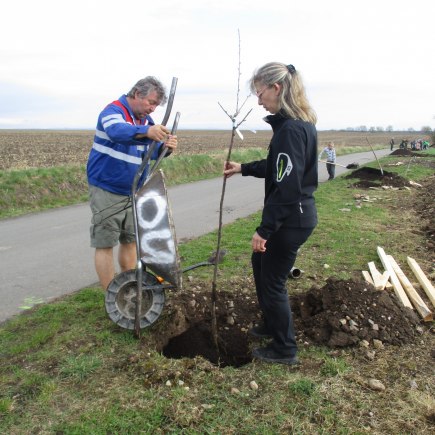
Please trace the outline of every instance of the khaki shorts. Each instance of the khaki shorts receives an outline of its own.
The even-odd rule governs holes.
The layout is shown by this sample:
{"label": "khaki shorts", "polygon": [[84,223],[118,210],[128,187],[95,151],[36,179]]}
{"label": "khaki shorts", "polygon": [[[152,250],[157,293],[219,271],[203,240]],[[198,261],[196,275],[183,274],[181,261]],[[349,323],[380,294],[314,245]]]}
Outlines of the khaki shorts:
{"label": "khaki shorts", "polygon": [[118,195],[104,190],[95,186],[89,185],[90,205],[92,213],[90,232],[91,247],[98,248],[107,248],[116,246],[118,242],[122,244],[126,244],[135,242],[133,217],[131,203],[128,196]]}

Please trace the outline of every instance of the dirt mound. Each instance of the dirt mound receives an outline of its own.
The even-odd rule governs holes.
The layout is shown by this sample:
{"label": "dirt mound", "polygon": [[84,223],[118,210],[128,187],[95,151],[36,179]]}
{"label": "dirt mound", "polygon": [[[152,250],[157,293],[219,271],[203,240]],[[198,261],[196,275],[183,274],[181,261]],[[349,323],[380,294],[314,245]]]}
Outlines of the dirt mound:
{"label": "dirt mound", "polygon": [[[380,340],[383,344],[402,345],[413,342],[418,333],[419,319],[413,311],[402,306],[392,292],[378,291],[363,281],[341,281],[331,277],[323,288],[313,288],[307,292],[290,298],[299,343],[313,343],[334,348],[353,346],[365,339],[372,346],[374,339]],[[260,311],[256,300],[255,289],[249,291],[221,292],[217,303],[218,345],[217,349],[212,338],[211,327],[210,294],[185,292],[171,295],[168,304],[169,311],[164,322],[159,325],[159,342],[156,348],[169,358],[191,358],[201,356],[215,364],[239,367],[252,361],[250,349],[255,346],[247,332],[250,328],[260,320]]]}
{"label": "dirt mound", "polygon": [[433,243],[431,247],[435,249],[435,175],[430,177],[422,183],[424,189],[426,193],[425,195],[418,195],[415,201],[415,208],[418,210],[419,214],[422,218],[427,220],[427,223],[422,228],[426,233],[429,239],[431,239]]}
{"label": "dirt mound", "polygon": [[433,157],[433,155],[431,154],[425,153],[422,151],[414,151],[406,149],[398,149],[389,154],[391,155],[389,156],[407,156],[426,157]]}
{"label": "dirt mound", "polygon": [[379,169],[368,167],[363,167],[351,172],[349,175],[345,176],[346,179],[359,179],[359,181],[351,185],[352,187],[361,188],[377,187],[386,186],[401,188],[402,187],[409,186],[409,181],[395,173],[383,170],[383,174]]}
{"label": "dirt mound", "polygon": [[391,156],[413,156],[414,154],[413,152],[407,149],[398,149],[390,153]]}
{"label": "dirt mound", "polygon": [[412,206],[415,210],[417,215],[419,216],[420,230],[425,233],[427,241],[427,248],[429,252],[435,252],[435,175],[434,175],[420,182],[424,194],[419,194],[412,198]]}
{"label": "dirt mound", "polygon": [[295,323],[302,339],[331,347],[341,347],[353,345],[365,340],[370,343],[376,339],[388,344],[401,345],[412,342],[417,334],[416,328],[420,322],[414,311],[403,306],[393,293],[376,290],[365,282],[351,281],[342,281],[330,278],[325,286],[319,289],[312,289],[307,293],[293,298],[292,305],[295,315]]}

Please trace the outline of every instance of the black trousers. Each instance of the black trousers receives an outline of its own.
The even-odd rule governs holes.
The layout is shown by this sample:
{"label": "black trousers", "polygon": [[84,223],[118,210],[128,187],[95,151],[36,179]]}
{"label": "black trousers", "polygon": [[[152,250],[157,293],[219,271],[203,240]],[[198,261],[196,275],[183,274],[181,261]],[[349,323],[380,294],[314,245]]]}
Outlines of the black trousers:
{"label": "black trousers", "polygon": [[335,165],[330,163],[327,163],[326,166],[329,177],[328,180],[334,179],[335,175]]}
{"label": "black trousers", "polygon": [[263,315],[265,325],[273,337],[272,346],[279,353],[286,356],[295,356],[297,352],[297,347],[293,320],[286,283],[288,279],[288,275],[296,260],[298,249],[308,239],[314,228],[283,228],[271,236],[266,243],[266,253],[253,253],[251,258],[258,302]]}

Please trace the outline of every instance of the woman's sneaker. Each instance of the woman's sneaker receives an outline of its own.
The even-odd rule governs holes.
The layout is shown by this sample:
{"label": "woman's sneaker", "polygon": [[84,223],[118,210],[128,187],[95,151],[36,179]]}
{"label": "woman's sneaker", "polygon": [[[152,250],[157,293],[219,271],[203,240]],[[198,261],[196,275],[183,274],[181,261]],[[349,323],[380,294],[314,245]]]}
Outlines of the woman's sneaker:
{"label": "woman's sneaker", "polygon": [[260,348],[254,349],[252,354],[254,358],[263,361],[267,362],[284,364],[289,365],[298,365],[300,364],[297,356],[288,356],[282,355],[277,352],[271,347],[264,347]]}
{"label": "woman's sneaker", "polygon": [[256,338],[272,338],[272,336],[264,324],[259,324],[261,325],[255,326],[248,331],[248,334]]}

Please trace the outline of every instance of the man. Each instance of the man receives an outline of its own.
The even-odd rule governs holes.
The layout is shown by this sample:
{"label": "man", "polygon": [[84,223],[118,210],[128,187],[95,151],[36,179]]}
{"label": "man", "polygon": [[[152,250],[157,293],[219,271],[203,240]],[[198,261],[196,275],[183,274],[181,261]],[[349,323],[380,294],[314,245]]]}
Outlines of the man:
{"label": "man", "polygon": [[395,137],[391,138],[390,143],[390,150],[393,151],[394,145],[395,143],[394,138]]}
{"label": "man", "polygon": [[169,135],[170,131],[164,126],[155,124],[150,115],[160,105],[165,104],[167,100],[165,88],[156,78],[149,76],[138,81],[127,94],[107,105],[99,115],[93,145],[89,155],[87,170],[90,198],[90,204],[93,216],[90,229],[91,247],[95,247],[95,267],[102,287],[106,290],[115,275],[115,269],[113,255],[113,247],[120,243],[118,261],[122,272],[136,268],[137,259],[132,210],[129,201],[134,177],[152,141],[158,142],[151,159],[157,159],[164,147],[168,147],[168,154],[177,147],[177,137]]}
{"label": "man", "polygon": [[331,140],[331,142],[328,142],[327,146],[322,150],[318,157],[320,161],[322,156],[325,152],[327,157],[326,162],[327,160],[326,166],[329,177],[328,180],[330,180],[334,179],[335,175],[335,170],[336,154],[334,146],[334,144]]}

